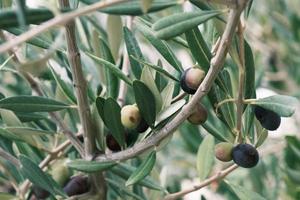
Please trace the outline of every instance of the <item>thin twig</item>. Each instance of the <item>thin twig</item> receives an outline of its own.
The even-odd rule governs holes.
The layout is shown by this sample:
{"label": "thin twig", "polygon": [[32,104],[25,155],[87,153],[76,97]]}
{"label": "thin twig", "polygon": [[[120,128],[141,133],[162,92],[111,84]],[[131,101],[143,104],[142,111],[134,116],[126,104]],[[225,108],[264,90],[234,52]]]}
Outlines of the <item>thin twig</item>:
{"label": "thin twig", "polygon": [[242,132],[241,134],[242,128],[242,117],[244,105],[243,98],[244,100],[244,94],[245,74],[245,56],[244,51],[245,53],[244,46],[244,30],[240,21],[238,25],[238,29],[239,49],[239,60],[240,62],[238,63],[239,69],[239,82],[238,95],[236,103],[237,111],[237,121],[236,126],[237,136],[237,140],[240,144],[242,141]]}
{"label": "thin twig", "polygon": [[209,178],[200,183],[200,184],[192,186],[192,187],[178,192],[167,195],[164,199],[165,200],[172,200],[177,199],[185,195],[198,190],[206,186],[211,184],[212,182],[217,181],[224,178],[225,177],[230,173],[239,167],[235,163],[227,168],[221,171],[220,171]]}
{"label": "thin twig", "polygon": [[100,162],[111,161],[117,161],[126,160],[131,158],[157,146],[164,139],[173,133],[179,126],[190,114],[193,110],[197,103],[208,93],[218,74],[222,68],[233,36],[235,32],[240,16],[248,1],[249,0],[238,0],[237,3],[238,3],[237,8],[230,11],[227,25],[221,39],[220,46],[217,52],[215,57],[212,58],[211,62],[211,66],[208,72],[203,81],[190,101],[167,125],[157,132],[150,137],[136,144],[132,147],[120,152],[96,156],[95,160]]}
{"label": "thin twig", "polygon": [[62,25],[64,25],[70,21],[75,19],[77,17],[82,15],[89,14],[99,9],[123,2],[130,1],[128,0],[116,0],[112,1],[103,1],[95,3],[67,13],[59,15],[38,26],[37,26],[22,34],[14,38],[14,40],[11,40],[1,45],[0,46],[0,53],[6,52],[6,51],[11,49],[16,46],[38,35],[46,31],[55,26]]}
{"label": "thin twig", "polygon": [[[75,21],[73,20],[65,24],[68,59],[71,69],[73,80],[73,84],[76,94],[78,105],[78,109],[80,120],[83,130],[84,142],[85,158],[95,154],[97,150],[96,141],[96,135],[97,133],[94,122],[92,118],[88,97],[87,90],[87,84],[82,67],[81,61],[80,54],[76,41],[75,25]],[[106,199],[106,187],[104,177],[102,172],[98,172],[90,174],[91,185],[92,191],[100,195],[100,199]],[[60,6],[63,8],[70,8],[69,0],[59,0]]]}

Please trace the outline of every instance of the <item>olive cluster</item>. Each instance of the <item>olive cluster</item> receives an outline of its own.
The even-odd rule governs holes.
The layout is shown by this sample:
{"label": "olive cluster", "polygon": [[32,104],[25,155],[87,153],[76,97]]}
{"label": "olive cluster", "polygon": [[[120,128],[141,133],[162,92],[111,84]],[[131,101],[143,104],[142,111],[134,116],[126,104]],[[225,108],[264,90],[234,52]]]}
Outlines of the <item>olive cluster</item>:
{"label": "olive cluster", "polygon": [[257,165],[257,164],[259,160],[259,156],[258,152],[255,147],[249,144],[245,144],[243,143],[235,146],[231,143],[227,142],[222,142],[218,144],[217,144],[215,148],[215,154],[216,158],[220,160],[220,161],[227,162],[232,160],[238,165],[245,168],[251,168]]}

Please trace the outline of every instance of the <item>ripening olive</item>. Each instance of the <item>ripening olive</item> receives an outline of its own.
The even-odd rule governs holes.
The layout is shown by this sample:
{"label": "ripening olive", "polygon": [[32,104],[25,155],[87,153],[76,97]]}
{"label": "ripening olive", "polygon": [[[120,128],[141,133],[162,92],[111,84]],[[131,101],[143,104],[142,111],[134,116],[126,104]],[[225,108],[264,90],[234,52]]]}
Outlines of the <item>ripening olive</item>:
{"label": "ripening olive", "polygon": [[280,126],[281,120],[280,116],[276,113],[270,110],[268,110],[264,108],[259,106],[255,106],[254,108],[254,112],[257,119],[265,129],[273,131],[274,130],[275,130]]}
{"label": "ripening olive", "polygon": [[205,72],[199,68],[197,67],[192,67],[185,70],[181,77],[180,83],[181,87],[186,93],[190,94],[194,94],[202,82],[205,76]]}
{"label": "ripening olive", "polygon": [[112,135],[113,134],[108,134],[106,137],[106,145],[108,148],[109,149],[114,152],[120,151],[121,150],[121,146],[119,145],[117,141]]}
{"label": "ripening olive", "polygon": [[138,107],[135,105],[125,105],[121,110],[121,121],[124,127],[129,129],[133,129],[137,127],[139,124],[141,120],[141,116]]}
{"label": "ripening olive", "polygon": [[188,121],[193,124],[197,125],[202,124],[207,120],[208,115],[207,111],[202,104],[198,103],[190,116],[188,117]]}
{"label": "ripening olive", "polygon": [[228,142],[220,142],[222,143],[218,143],[215,147],[215,155],[218,160],[225,162],[231,161],[232,160],[232,156],[233,144]]}
{"label": "ripening olive", "polygon": [[67,183],[63,189],[66,194],[70,197],[70,196],[79,195],[85,193],[87,193],[89,191],[90,185],[87,176],[79,175],[71,178],[69,182]]}
{"label": "ripening olive", "polygon": [[232,157],[235,163],[240,166],[246,168],[250,168],[255,167],[259,160],[259,155],[257,150],[256,149],[256,148],[249,144],[239,144],[233,148],[232,153]]}
{"label": "ripening olive", "polygon": [[145,120],[143,119],[145,118],[141,118],[141,120],[139,124],[136,129],[136,130],[138,133],[142,133],[146,131],[149,127],[149,126]]}

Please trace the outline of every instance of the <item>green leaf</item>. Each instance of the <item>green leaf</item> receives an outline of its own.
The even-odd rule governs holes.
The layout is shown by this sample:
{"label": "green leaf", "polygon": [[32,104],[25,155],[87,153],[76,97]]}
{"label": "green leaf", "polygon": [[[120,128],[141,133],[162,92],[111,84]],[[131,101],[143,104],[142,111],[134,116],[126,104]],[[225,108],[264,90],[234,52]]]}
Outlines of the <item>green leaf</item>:
{"label": "green leaf", "polygon": [[156,153],[157,152],[153,151],[147,157],[140,165],[131,175],[126,182],[125,186],[129,186],[133,184],[138,182],[147,176],[152,170],[155,164],[156,160]]}
{"label": "green leaf", "polygon": [[119,55],[119,51],[122,40],[122,21],[120,16],[112,15],[108,15],[107,20],[107,28],[108,38],[110,49],[115,60],[117,60]]}
{"label": "green leaf", "polygon": [[212,56],[208,47],[201,33],[197,27],[194,28],[189,30],[185,32],[186,39],[188,43],[189,48],[194,58],[197,62],[200,67],[206,72],[207,72],[210,66],[210,60],[212,57]]}
{"label": "green leaf", "polygon": [[0,115],[4,124],[6,124],[8,126],[22,126],[22,124],[18,117],[15,114],[15,113],[9,110],[4,109],[0,109]]}
{"label": "green leaf", "polygon": [[285,169],[288,176],[291,180],[298,184],[300,184],[300,172],[297,170],[292,169],[288,167]]}
{"label": "green leaf", "polygon": [[136,39],[131,31],[126,27],[123,28],[124,38],[125,42],[129,58],[131,66],[131,69],[134,75],[137,79],[140,79],[141,73],[142,73],[143,65],[142,65],[134,59],[131,57],[133,56],[139,59],[144,59],[143,55]]}
{"label": "green leaf", "polygon": [[109,98],[105,101],[103,110],[104,114],[104,120],[105,124],[109,130],[110,130],[113,137],[115,138],[119,145],[124,147],[125,143],[125,131],[123,126],[121,122],[121,109],[119,105],[114,99],[110,98]]}
{"label": "green leaf", "polygon": [[230,186],[231,190],[235,193],[240,200],[266,200],[265,198],[261,196],[257,193],[253,191],[246,189],[238,185],[234,185],[226,181],[226,184]]}
{"label": "green leaf", "polygon": [[17,141],[24,142],[39,149],[49,151],[50,149],[49,144],[44,142],[40,137],[41,136],[49,133],[48,131],[44,131],[37,129],[30,128],[24,127],[8,127],[6,128],[0,128],[0,134],[1,136],[11,140],[13,141]]}
{"label": "green leaf", "polygon": [[167,42],[161,40],[154,36],[154,34],[150,27],[149,28],[146,24],[145,26],[145,21],[141,19],[140,18],[137,22],[137,27],[138,29],[144,36],[156,49],[164,58],[170,65],[174,67],[175,70],[179,72],[183,71],[182,65],[181,64],[174,53],[172,51]]}
{"label": "green leaf", "polygon": [[165,108],[158,114],[156,118],[156,123],[154,124],[158,124],[164,120],[171,116],[178,111],[185,105],[186,101],[185,99],[182,99],[172,104]]}
{"label": "green leaf", "polygon": [[77,102],[76,97],[75,97],[73,88],[60,78],[60,76],[56,73],[52,67],[50,67],[51,72],[58,86],[69,101],[75,104],[77,104]]}
{"label": "green leaf", "polygon": [[155,34],[158,38],[163,39],[169,39],[173,37],[177,36],[199,25],[216,16],[221,14],[221,12],[219,11],[195,11],[197,12],[178,13],[165,17],[159,20],[155,23],[154,23],[152,27],[155,32]]}
{"label": "green leaf", "polygon": [[276,113],[282,117],[289,117],[293,115],[296,109],[296,104],[297,106],[298,102],[297,98],[289,96],[281,95],[274,95],[272,96],[255,100],[250,102],[251,105],[257,105],[269,110],[270,110]]}
{"label": "green leaf", "polygon": [[[112,172],[117,175],[127,180],[133,172],[137,170],[138,169],[134,167],[126,164],[124,163],[120,163],[120,164],[112,168],[111,169]],[[147,176],[141,180],[136,184],[138,184],[145,187],[155,190],[164,190],[163,187],[162,187],[149,176]]]}
{"label": "green leaf", "polygon": [[105,115],[104,114],[104,107],[105,99],[101,97],[97,97],[96,100],[96,104],[97,110],[99,114],[103,121],[104,122]]}
{"label": "green leaf", "polygon": [[37,96],[31,96],[19,95],[21,96],[17,96],[5,98],[0,100],[0,108],[2,108],[18,112],[49,112],[56,111],[64,109],[71,107],[70,106],[64,103],[49,98]]}
{"label": "green leaf", "polygon": [[101,64],[107,68],[118,77],[128,84],[128,85],[132,85],[132,83],[131,79],[126,76],[117,66],[105,60],[94,55],[87,52],[85,53],[95,61]]}
{"label": "green leaf", "polygon": [[[129,199],[144,200],[143,198],[134,193],[127,189],[117,181],[110,179],[106,178],[105,180],[113,187],[115,187],[115,189],[120,191],[120,193],[125,193],[127,195],[133,197]],[[125,198],[121,196],[120,196],[123,200]]]}
{"label": "green leaf", "polygon": [[153,126],[153,125],[155,121],[156,112],[155,98],[151,91],[143,82],[137,80],[133,82],[133,87],[135,99],[138,107],[141,113],[141,114],[147,123],[148,125]]}
{"label": "green leaf", "polygon": [[47,118],[46,116],[41,114],[35,113],[27,113],[19,112],[15,112],[16,116],[22,121],[20,122],[29,122],[33,121],[46,120]]}
{"label": "green leaf", "polygon": [[75,160],[73,160],[67,163],[68,167],[69,167],[76,170],[89,173],[97,172],[101,171],[106,170],[116,165],[116,162],[104,162],[90,161],[79,159]]}
{"label": "green leaf", "polygon": [[257,141],[255,145],[256,148],[262,145],[267,138],[268,136],[268,131],[265,129],[263,129],[259,131],[258,136],[258,137]]}
{"label": "green leaf", "polygon": [[[101,9],[98,11],[110,14],[121,15],[134,15],[132,16],[140,15],[144,14],[142,10],[140,0],[131,0],[131,1],[118,4],[110,6],[106,8]],[[148,13],[159,11],[169,7],[177,5],[177,2],[173,1],[157,0],[155,0],[152,4],[150,8],[148,9]],[[93,2],[93,3],[97,1],[98,0],[84,0],[84,2],[85,2],[89,1],[90,3]]]}
{"label": "green leaf", "polygon": [[251,48],[247,42],[245,41],[245,79],[245,84],[244,97],[245,99],[249,99],[255,97],[255,66],[253,54]]}
{"label": "green leaf", "polygon": [[148,87],[154,96],[155,98],[155,103],[156,113],[158,113],[161,109],[163,102],[162,97],[156,85],[153,73],[152,72],[151,68],[147,67],[144,67],[142,72],[140,80]]}
{"label": "green leaf", "polygon": [[53,196],[57,195],[61,196],[65,198],[67,197],[63,190],[60,187],[50,176],[46,174],[33,162],[27,157],[24,155],[20,155],[19,159],[21,163],[21,168],[20,170],[24,177],[28,178],[32,183],[46,190],[52,194]]}
{"label": "green leaf", "polygon": [[162,67],[155,65],[149,63],[138,58],[131,56],[132,58],[138,62],[151,68],[155,70],[165,76],[177,82],[179,82],[179,80],[164,69]]}
{"label": "green leaf", "polygon": [[220,135],[220,131],[215,128],[215,126],[208,121],[206,121],[203,125],[202,123],[203,128],[208,132],[219,140],[222,141],[226,142],[230,142],[230,140],[229,140],[221,134]]}
{"label": "green leaf", "polygon": [[[105,67],[105,72],[106,76],[105,77],[106,81],[106,85],[108,92],[108,96],[115,98],[117,98],[118,94],[119,86],[119,81],[117,76],[110,70],[106,67],[104,65],[100,65]],[[109,62],[113,64],[115,64],[115,62],[112,54],[110,49],[104,39],[100,38],[99,39],[99,46],[101,47],[96,47],[100,49],[99,50],[100,57]]]}
{"label": "green leaf", "polygon": [[[48,9],[27,9],[26,12],[26,24],[39,24],[50,19],[54,17],[53,13]],[[4,29],[12,27],[18,27],[19,23],[18,24],[17,14],[16,10],[12,9],[7,9],[9,10],[2,10],[0,13],[0,29]]]}
{"label": "green leaf", "polygon": [[210,135],[207,135],[203,140],[199,147],[197,154],[197,169],[199,177],[201,181],[205,179],[208,176],[212,169],[214,161],[214,147],[215,143],[214,141],[214,137]]}

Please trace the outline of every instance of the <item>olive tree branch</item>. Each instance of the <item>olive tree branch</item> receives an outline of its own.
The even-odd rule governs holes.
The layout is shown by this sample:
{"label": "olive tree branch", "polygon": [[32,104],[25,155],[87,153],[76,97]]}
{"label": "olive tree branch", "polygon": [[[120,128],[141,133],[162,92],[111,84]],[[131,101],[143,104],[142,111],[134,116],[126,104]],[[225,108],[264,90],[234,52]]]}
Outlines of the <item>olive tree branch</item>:
{"label": "olive tree branch", "polygon": [[174,200],[179,198],[185,195],[198,190],[202,188],[211,184],[212,182],[217,181],[224,178],[230,173],[239,167],[237,166],[239,165],[234,164],[223,170],[218,172],[209,178],[200,183],[200,184],[192,186],[192,187],[178,192],[167,195],[164,199],[165,200]]}
{"label": "olive tree branch", "polygon": [[237,8],[231,9],[229,15],[227,24],[221,39],[220,44],[215,56],[211,59],[211,66],[206,76],[194,95],[186,106],[184,106],[180,112],[164,127],[158,131],[150,137],[138,143],[130,148],[120,152],[97,156],[94,160],[101,162],[110,161],[120,161],[129,159],[159,145],[160,142],[174,132],[179,126],[190,114],[193,110],[196,105],[209,91],[217,76],[219,72],[222,68],[231,43],[232,38],[234,34],[240,18],[240,16],[246,5],[249,0],[237,0]]}
{"label": "olive tree branch", "polygon": [[0,53],[1,53],[5,52],[22,43],[46,31],[47,31],[54,26],[63,25],[79,16],[83,15],[88,14],[99,9],[107,7],[116,4],[128,1],[130,0],[113,0],[111,1],[104,1],[98,2],[70,12],[63,14],[58,15],[50,20],[40,25],[35,27],[24,33],[14,38],[14,40],[11,40],[1,45],[0,46]]}
{"label": "olive tree branch", "polygon": [[[75,28],[76,28],[75,21],[72,20],[65,25],[68,58],[71,69],[73,80],[73,84],[75,89],[78,106],[78,110],[81,124],[83,128],[85,158],[96,153],[97,149],[96,142],[96,136],[97,132],[92,117],[88,98],[87,89],[87,84],[82,67],[81,61],[80,54],[76,41],[76,37]],[[97,172],[90,175],[91,183],[93,191],[98,193],[102,197],[99,199],[106,199],[106,187],[104,177],[102,172]],[[59,0],[60,6],[63,8],[69,8],[69,0]]]}
{"label": "olive tree branch", "polygon": [[244,104],[244,94],[245,74],[245,59],[244,40],[244,29],[241,23],[241,21],[239,21],[238,27],[238,31],[239,51],[239,60],[238,64],[239,70],[239,82],[238,95],[236,103],[237,111],[237,122],[236,126],[237,136],[237,140],[240,144],[242,141],[242,135],[241,131],[242,127],[242,119]]}

